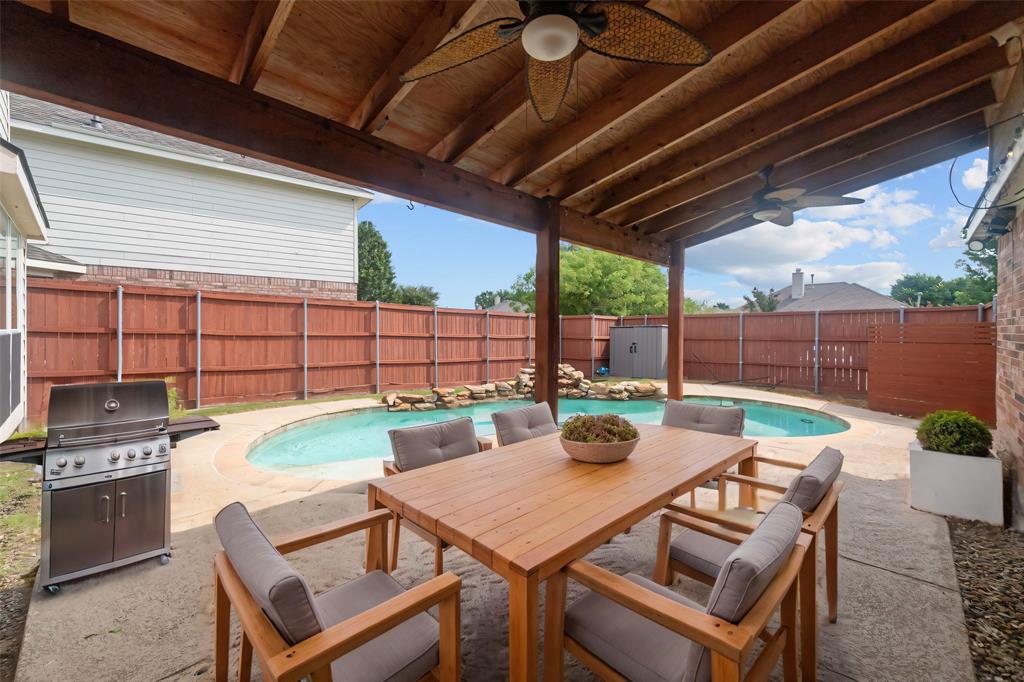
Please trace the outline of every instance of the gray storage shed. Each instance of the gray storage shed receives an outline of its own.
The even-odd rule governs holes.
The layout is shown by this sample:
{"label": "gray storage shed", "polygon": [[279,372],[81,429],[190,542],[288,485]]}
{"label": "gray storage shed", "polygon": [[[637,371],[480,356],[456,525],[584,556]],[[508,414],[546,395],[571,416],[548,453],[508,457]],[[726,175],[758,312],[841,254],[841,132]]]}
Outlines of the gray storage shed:
{"label": "gray storage shed", "polygon": [[668,325],[639,325],[637,326],[613,326],[610,331],[610,373],[614,376],[660,379],[667,378]]}

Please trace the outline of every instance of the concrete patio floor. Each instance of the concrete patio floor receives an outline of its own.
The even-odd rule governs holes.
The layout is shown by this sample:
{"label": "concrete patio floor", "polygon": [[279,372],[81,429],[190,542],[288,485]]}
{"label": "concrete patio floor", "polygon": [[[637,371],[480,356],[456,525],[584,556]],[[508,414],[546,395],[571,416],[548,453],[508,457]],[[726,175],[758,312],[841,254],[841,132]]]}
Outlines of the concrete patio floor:
{"label": "concrete patio floor", "polygon": [[[217,509],[236,498],[246,502],[269,534],[289,532],[366,510],[365,484],[307,481],[310,490],[278,487],[272,477],[263,484],[244,484],[217,469],[216,453],[243,432],[263,431],[267,425],[305,417],[310,405],[223,417],[223,430],[186,441],[175,453],[174,559],[166,567],[151,561],[66,585],[57,597],[36,592],[31,603],[17,680],[89,679],[94,680],[212,679],[212,555],[220,547],[209,521]],[[825,443],[842,449],[846,455],[840,517],[840,622],[821,626],[818,677],[825,680],[974,680],[946,520],[908,508],[906,445],[913,437],[913,421],[833,403],[735,387],[687,385],[687,392],[754,398],[823,409],[851,422],[851,431],[826,437],[761,439],[759,452],[807,462]],[[465,681],[505,679],[507,594],[504,581],[453,547],[446,554],[446,568],[463,577],[462,628]],[[294,554],[293,561],[318,591],[359,575],[363,536],[359,535]],[[590,559],[615,572],[652,573],[657,521],[652,517],[592,553]],[[403,535],[401,559],[396,578],[407,586],[429,579],[432,569],[431,549],[409,533]],[[706,598],[708,589],[679,577],[675,589],[699,600]],[[570,663],[566,679],[592,679],[583,668]],[[824,586],[819,583],[819,604],[824,605]],[[579,586],[571,585],[570,598],[580,593]]]}

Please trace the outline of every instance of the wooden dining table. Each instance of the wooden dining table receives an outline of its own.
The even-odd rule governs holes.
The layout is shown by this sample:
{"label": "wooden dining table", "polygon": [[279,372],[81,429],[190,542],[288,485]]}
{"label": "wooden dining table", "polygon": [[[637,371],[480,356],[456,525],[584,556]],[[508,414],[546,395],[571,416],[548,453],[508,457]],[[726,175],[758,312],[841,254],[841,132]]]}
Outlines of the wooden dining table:
{"label": "wooden dining table", "polygon": [[[407,472],[368,485],[368,509],[388,508],[442,538],[505,578],[509,585],[509,679],[517,682],[537,679],[540,583],[693,488],[738,464],[741,474],[755,476],[756,441],[667,426],[637,425],[641,438],[630,458],[615,464],[587,464],[568,458],[556,433]],[[376,558],[382,549],[376,545],[368,551]]]}

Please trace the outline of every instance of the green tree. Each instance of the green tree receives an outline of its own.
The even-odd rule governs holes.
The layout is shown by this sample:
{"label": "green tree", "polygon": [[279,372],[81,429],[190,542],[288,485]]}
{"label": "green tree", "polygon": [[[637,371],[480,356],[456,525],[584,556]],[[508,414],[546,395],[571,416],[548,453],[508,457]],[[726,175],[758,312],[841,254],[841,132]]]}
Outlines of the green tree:
{"label": "green tree", "polygon": [[718,302],[714,304],[713,308],[717,310],[729,311],[731,308],[728,303],[722,302]]}
{"label": "green tree", "polygon": [[386,242],[381,234],[370,221],[361,221],[358,225],[358,283],[357,296],[358,300],[393,302],[396,287],[395,274],[391,260],[391,253]]}
{"label": "green tree", "polygon": [[990,303],[997,290],[998,272],[998,260],[997,251],[993,248],[987,248],[978,252],[974,252],[968,249],[964,251],[963,258],[956,260],[956,266],[965,272],[965,275],[950,282],[950,286],[954,293],[954,303],[958,305],[975,305],[979,303]]}
{"label": "green tree", "polygon": [[745,302],[745,309],[750,312],[772,312],[776,310],[779,302],[778,295],[773,288],[767,294],[756,287],[754,287],[750,296],[744,296]]}
{"label": "green tree", "polygon": [[945,306],[952,305],[954,301],[954,295],[947,282],[940,276],[921,273],[902,275],[892,287],[890,294],[892,298],[912,306],[917,306],[920,295],[920,306]]}
{"label": "green tree", "polygon": [[513,300],[513,293],[505,289],[500,289],[496,291],[487,290],[482,292],[475,297],[475,305],[477,308],[484,309],[490,308],[495,305],[500,301],[508,301]]}
{"label": "green tree", "polygon": [[440,294],[432,287],[420,285],[398,285],[395,289],[393,298],[390,302],[409,305],[426,306],[431,307],[436,306]]}

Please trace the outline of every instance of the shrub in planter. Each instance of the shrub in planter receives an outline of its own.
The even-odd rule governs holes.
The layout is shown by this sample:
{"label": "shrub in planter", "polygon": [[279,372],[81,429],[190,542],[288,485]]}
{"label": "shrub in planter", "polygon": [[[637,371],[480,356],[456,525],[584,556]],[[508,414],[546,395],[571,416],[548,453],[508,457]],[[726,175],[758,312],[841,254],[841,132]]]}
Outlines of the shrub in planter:
{"label": "shrub in planter", "polygon": [[988,428],[982,421],[966,412],[950,410],[939,410],[931,413],[925,417],[917,431],[917,437],[924,449],[967,456],[987,457],[992,444],[992,436]]}
{"label": "shrub in planter", "polygon": [[620,416],[612,414],[602,415],[578,415],[569,419],[564,423],[561,434],[562,447],[570,457],[579,461],[591,463],[611,463],[623,460],[631,454],[639,439],[639,433],[633,424]]}

